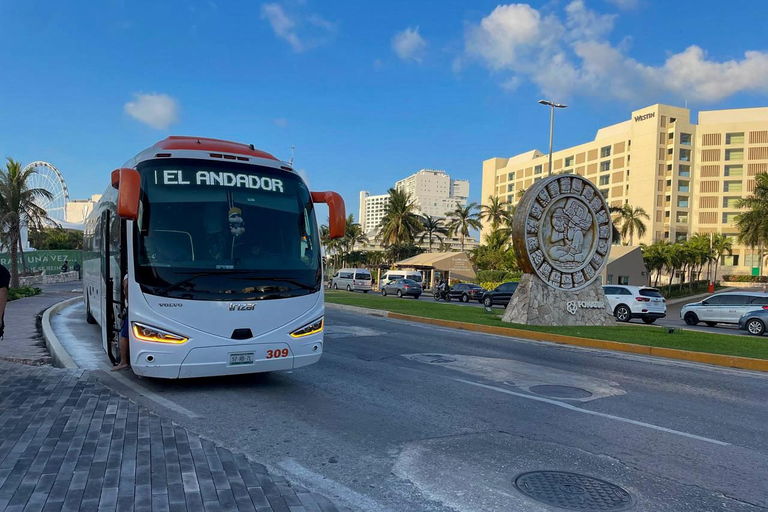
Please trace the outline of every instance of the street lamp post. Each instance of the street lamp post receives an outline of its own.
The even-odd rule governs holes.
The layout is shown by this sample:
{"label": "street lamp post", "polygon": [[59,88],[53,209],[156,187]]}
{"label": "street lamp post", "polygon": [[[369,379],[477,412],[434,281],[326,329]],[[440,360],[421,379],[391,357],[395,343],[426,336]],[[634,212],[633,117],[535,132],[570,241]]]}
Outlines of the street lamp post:
{"label": "street lamp post", "polygon": [[552,174],[552,163],[553,141],[554,115],[555,108],[565,108],[568,106],[564,104],[555,103],[544,99],[538,101],[539,104],[545,105],[551,107],[550,128],[549,153],[549,166],[548,175],[551,176]]}

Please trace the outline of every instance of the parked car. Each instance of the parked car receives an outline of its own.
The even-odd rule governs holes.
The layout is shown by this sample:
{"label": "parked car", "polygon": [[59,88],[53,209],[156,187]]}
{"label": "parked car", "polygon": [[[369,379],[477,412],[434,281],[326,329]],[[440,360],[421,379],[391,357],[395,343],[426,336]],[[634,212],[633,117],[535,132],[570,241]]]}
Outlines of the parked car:
{"label": "parked car", "polygon": [[702,322],[711,327],[719,323],[738,324],[742,316],[749,312],[768,304],[768,293],[754,292],[727,292],[710,296],[699,302],[686,304],[681,310],[680,314],[685,323],[692,326]]}
{"label": "parked car", "polygon": [[603,289],[611,310],[618,321],[627,322],[634,318],[639,318],[647,324],[653,324],[657,319],[666,317],[666,302],[658,289],[649,287],[642,287],[626,285],[604,285]]}
{"label": "parked car", "polygon": [[738,325],[740,330],[745,330],[750,334],[760,336],[766,331],[766,325],[768,325],[768,305],[765,305],[760,308],[749,312],[741,316]]}
{"label": "parked car", "polygon": [[489,307],[496,305],[502,305],[506,307],[511,299],[519,284],[518,282],[507,282],[498,286],[494,289],[485,292],[481,299],[484,306]]}
{"label": "parked car", "polygon": [[381,291],[382,296],[386,296],[389,294],[394,294],[401,298],[405,296],[412,296],[417,299],[419,298],[423,291],[421,285],[415,281],[410,279],[399,279],[382,286]]}
{"label": "parked car", "polygon": [[466,303],[472,300],[476,300],[482,304],[483,297],[486,292],[484,288],[476,284],[466,283],[458,283],[449,289],[450,298],[459,300]]}
{"label": "parked car", "polygon": [[330,286],[333,289],[345,289],[348,291],[362,291],[367,294],[372,288],[372,278],[370,272],[366,269],[345,268],[336,272],[332,278]]}

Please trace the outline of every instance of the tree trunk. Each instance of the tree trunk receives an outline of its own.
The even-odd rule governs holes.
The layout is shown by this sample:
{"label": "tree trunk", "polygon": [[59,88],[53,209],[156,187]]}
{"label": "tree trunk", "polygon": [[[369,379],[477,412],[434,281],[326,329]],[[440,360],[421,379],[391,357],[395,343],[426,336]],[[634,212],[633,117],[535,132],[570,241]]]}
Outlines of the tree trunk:
{"label": "tree trunk", "polygon": [[714,272],[713,285],[716,284],[717,280],[717,272],[718,270],[720,257],[716,257],[718,258],[715,261]]}

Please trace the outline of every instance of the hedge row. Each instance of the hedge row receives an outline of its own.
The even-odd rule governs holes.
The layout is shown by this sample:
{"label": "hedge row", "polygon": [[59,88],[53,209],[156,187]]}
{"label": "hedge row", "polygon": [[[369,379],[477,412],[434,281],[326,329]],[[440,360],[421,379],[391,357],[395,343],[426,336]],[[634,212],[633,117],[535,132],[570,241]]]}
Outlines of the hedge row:
{"label": "hedge row", "polygon": [[482,270],[477,272],[476,282],[481,283],[494,282],[501,283],[511,281],[520,281],[522,274],[520,271],[492,270]]}
{"label": "hedge row", "polygon": [[737,275],[723,275],[722,277],[723,281],[728,282],[748,282],[763,283],[768,282],[768,276]]}
{"label": "hedge row", "polygon": [[25,286],[18,288],[13,288],[9,289],[8,298],[9,301],[15,300],[40,294],[42,289],[35,287],[31,287]]}

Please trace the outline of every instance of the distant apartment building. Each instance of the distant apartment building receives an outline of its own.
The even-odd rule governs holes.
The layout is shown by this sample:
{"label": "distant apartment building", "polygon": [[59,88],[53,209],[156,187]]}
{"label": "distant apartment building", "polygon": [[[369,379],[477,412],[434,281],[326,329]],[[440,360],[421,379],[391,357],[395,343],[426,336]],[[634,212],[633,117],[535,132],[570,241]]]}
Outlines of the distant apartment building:
{"label": "distant apartment building", "polygon": [[[395,184],[395,188],[409,194],[414,202],[417,214],[444,218],[459,205],[466,206],[469,195],[469,182],[465,180],[453,180],[444,170],[422,169]],[[372,195],[366,191],[361,191],[358,221],[371,242],[369,249],[381,249],[381,245],[376,240],[384,213],[384,208],[389,198],[389,194],[379,195]],[[444,240],[443,249],[460,250],[461,246],[460,239],[455,237]],[[479,242],[470,236],[465,239],[464,249],[468,250],[477,246]],[[442,245],[434,239],[432,248],[437,251]]]}
{"label": "distant apartment building", "polygon": [[[572,173],[585,176],[599,188],[611,207],[627,204],[644,209],[650,217],[644,237],[635,236],[635,244],[665,239],[672,241],[684,240],[696,233],[722,233],[733,238],[734,255],[724,257],[722,273],[749,273],[753,266],[760,266],[757,251],[736,244],[737,230],[734,219],[739,212],[735,206],[738,199],[754,191],[756,174],[768,172],[768,107],[699,112],[698,124],[693,124],[688,109],[658,104],[632,112],[628,121],[600,129],[593,141],[553,153],[553,174]],[[548,155],[537,149],[508,158],[492,158],[483,162],[482,201],[487,204],[489,196],[496,196],[511,204],[516,204],[524,190],[534,182],[548,175]]]}
{"label": "distant apartment building", "polygon": [[87,199],[81,199],[69,201],[67,202],[66,207],[65,218],[66,222],[76,224],[82,224],[87,216],[93,211],[94,206],[101,199],[101,194],[96,194]]}

